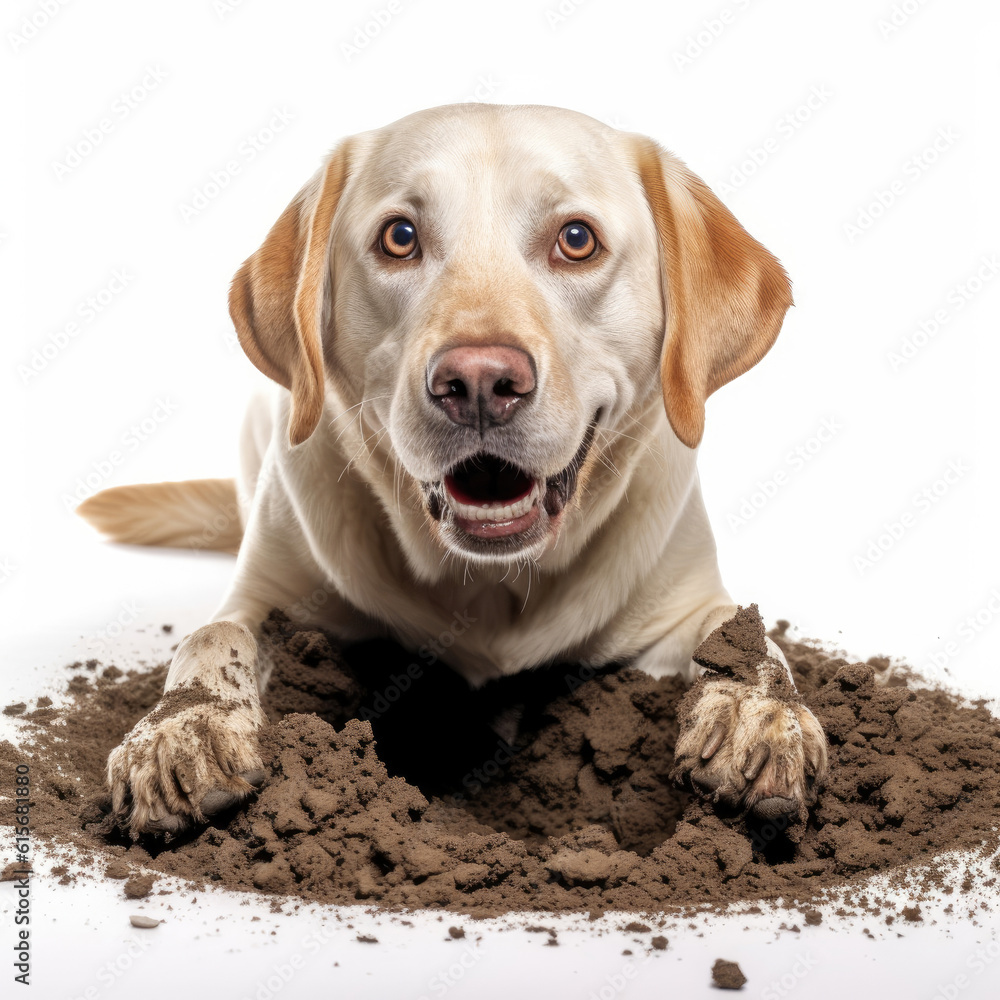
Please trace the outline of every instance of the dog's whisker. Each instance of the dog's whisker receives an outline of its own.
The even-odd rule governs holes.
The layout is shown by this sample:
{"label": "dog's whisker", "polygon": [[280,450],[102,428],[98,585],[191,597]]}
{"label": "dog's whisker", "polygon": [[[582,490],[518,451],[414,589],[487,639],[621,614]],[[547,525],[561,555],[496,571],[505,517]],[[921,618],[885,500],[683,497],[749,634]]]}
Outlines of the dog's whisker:
{"label": "dog's whisker", "polygon": [[330,418],[329,423],[332,428],[332,424],[353,410],[363,406],[365,403],[372,402],[379,399],[386,399],[391,398],[391,394],[379,394],[363,399],[357,403],[347,408],[340,413]]}
{"label": "dog's whisker", "polygon": [[[386,450],[386,457],[380,473],[380,478],[384,480],[387,466],[390,460],[394,458],[391,448]],[[376,449],[381,442],[381,437],[375,445]],[[395,473],[394,475],[394,481],[395,479]]]}
{"label": "dog's whisker", "polygon": [[[363,426],[363,408],[366,403],[372,402],[378,399],[391,398],[388,394],[384,394],[372,396],[364,399],[345,410],[330,420],[331,427],[336,420],[356,409],[358,412],[353,416],[359,421],[359,428]],[[349,430],[353,424],[353,418],[343,427],[334,440],[334,444],[338,443],[345,432]]]}
{"label": "dog's whisker", "polygon": [[[365,467],[371,461],[383,439],[387,433],[387,429],[383,428],[374,435],[376,439],[371,448],[367,449],[368,453],[365,462]],[[367,437],[362,444],[366,445],[371,436]]]}
{"label": "dog's whisker", "polygon": [[[376,437],[380,440],[382,435],[386,434],[386,429],[381,430],[373,433],[373,434],[363,438],[361,445],[351,458],[349,459],[337,480],[338,483],[354,463],[360,453],[365,450],[368,442],[372,437]],[[366,463],[371,457],[372,451],[369,449]],[[376,440],[376,448],[378,442]]]}
{"label": "dog's whisker", "polygon": [[345,433],[353,427],[354,421],[354,417],[358,419],[359,430],[363,425],[360,408],[357,413],[353,415],[352,420],[345,425],[339,432],[334,440],[334,445],[338,444]]}
{"label": "dog's whisker", "polygon": [[[603,453],[604,450],[613,448],[617,441],[621,439],[632,441],[641,446],[644,452],[654,459],[658,468],[663,469],[663,457],[661,452],[654,448],[654,442],[648,438],[641,438],[627,433],[623,430],[611,430],[607,428],[600,427],[596,429],[609,440],[604,443],[604,449],[598,453],[600,457],[605,457]],[[649,427],[638,421],[638,429],[651,433]]]}
{"label": "dog's whisker", "polygon": [[399,474],[400,470],[400,464],[397,457],[393,454],[393,491],[396,502],[397,515],[401,516],[401,495],[402,489],[401,478]]}
{"label": "dog's whisker", "polygon": [[618,478],[622,478],[622,474],[613,463],[602,454],[598,453],[598,460],[614,475]]}
{"label": "dog's whisker", "polygon": [[529,556],[525,561],[527,573],[527,586],[524,599],[519,613],[523,614],[527,606],[531,591],[532,576],[531,569],[534,562]]}

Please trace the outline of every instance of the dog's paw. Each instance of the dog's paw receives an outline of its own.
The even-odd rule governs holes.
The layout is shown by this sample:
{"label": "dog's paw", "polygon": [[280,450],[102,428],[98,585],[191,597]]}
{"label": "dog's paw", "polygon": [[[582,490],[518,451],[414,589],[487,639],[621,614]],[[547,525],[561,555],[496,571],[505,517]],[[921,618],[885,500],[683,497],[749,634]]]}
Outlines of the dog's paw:
{"label": "dog's paw", "polygon": [[257,700],[225,701],[196,685],[172,688],[151,713],[138,722],[109,756],[107,770],[114,820],[134,837],[147,833],[176,834],[243,800],[262,784],[265,776],[257,745],[257,731],[266,722]]}
{"label": "dog's paw", "polygon": [[680,710],[681,730],[676,749],[672,779],[714,802],[764,820],[787,819],[804,822],[827,768],[826,737],[811,710],[788,695],[788,684],[773,682],[780,672],[775,662],[770,670],[762,663],[759,683],[754,684],[722,677],[703,678],[685,696]]}

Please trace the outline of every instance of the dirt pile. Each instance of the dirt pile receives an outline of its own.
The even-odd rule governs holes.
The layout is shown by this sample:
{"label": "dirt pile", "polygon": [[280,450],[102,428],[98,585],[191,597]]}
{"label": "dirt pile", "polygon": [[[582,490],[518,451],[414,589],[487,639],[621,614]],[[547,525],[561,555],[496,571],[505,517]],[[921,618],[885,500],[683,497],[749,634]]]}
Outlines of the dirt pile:
{"label": "dirt pile", "polygon": [[[74,845],[106,862],[122,858],[197,882],[336,903],[370,902],[392,907],[440,907],[485,916],[509,910],[644,911],[772,898],[807,901],[826,889],[879,871],[900,870],[952,848],[996,845],[1000,813],[1000,723],[981,706],[968,707],[942,691],[909,688],[879,659],[854,664],[774,635],[787,654],[801,696],[823,724],[830,743],[830,774],[804,831],[789,839],[777,821],[746,828],[721,818],[669,782],[682,684],[628,670],[555,667],[470,691],[442,664],[412,669],[411,657],[387,643],[366,644],[343,653],[322,633],[293,623],[276,611],[266,625],[276,664],[266,705],[272,722],[261,735],[268,780],[250,805],[218,817],[207,828],[168,843],[151,839],[135,845],[109,827],[103,783],[106,754],[159,697],[166,668],[143,673],[75,664],[69,707],[29,710],[22,745],[0,744],[4,769],[28,761],[34,788],[34,835]],[[736,675],[745,665],[736,643],[704,652]]]}

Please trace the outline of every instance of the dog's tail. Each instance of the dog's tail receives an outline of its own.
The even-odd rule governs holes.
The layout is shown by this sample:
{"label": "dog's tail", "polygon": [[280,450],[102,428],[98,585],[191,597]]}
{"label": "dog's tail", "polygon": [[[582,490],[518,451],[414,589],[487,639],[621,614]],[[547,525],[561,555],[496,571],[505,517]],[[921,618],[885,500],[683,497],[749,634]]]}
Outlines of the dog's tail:
{"label": "dog's tail", "polygon": [[201,479],[184,481],[121,486],[103,490],[83,501],[75,510],[85,520],[115,542],[132,544],[216,550],[237,553],[242,538],[243,530],[234,479]]}

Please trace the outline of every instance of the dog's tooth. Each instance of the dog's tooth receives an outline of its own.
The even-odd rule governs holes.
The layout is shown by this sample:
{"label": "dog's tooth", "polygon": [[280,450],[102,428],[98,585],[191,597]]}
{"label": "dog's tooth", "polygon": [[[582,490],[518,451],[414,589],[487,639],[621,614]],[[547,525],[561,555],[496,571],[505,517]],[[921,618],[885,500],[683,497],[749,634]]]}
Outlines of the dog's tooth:
{"label": "dog's tooth", "polygon": [[503,504],[486,502],[474,504],[461,503],[455,497],[449,497],[448,500],[454,514],[462,519],[483,522],[499,522],[516,518],[525,515],[538,500],[542,492],[539,481],[535,480],[529,493],[514,503]]}

